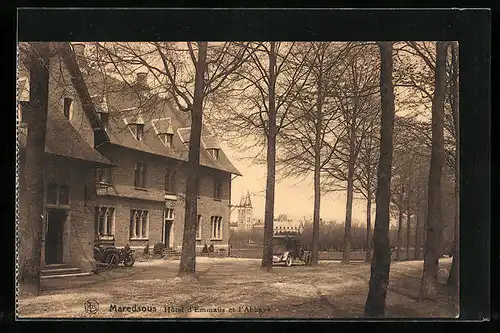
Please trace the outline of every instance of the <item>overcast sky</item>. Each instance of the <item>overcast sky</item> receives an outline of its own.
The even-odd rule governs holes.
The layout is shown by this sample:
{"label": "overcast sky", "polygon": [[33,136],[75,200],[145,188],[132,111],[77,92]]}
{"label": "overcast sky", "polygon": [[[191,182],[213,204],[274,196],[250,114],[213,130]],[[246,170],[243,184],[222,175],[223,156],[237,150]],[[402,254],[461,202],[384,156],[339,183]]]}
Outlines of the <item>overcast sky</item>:
{"label": "overcast sky", "polygon": [[[236,177],[232,182],[231,204],[239,204],[242,194],[248,191],[254,193],[251,197],[254,210],[254,218],[264,220],[265,201],[266,165],[251,165],[244,157],[246,155],[224,145],[223,148],[232,162],[243,176]],[[312,175],[302,182],[294,180],[281,181],[276,183],[275,209],[275,215],[284,214],[293,219],[312,218],[314,198]],[[345,221],[345,208],[346,202],[345,191],[323,195],[321,202],[321,218],[325,220],[335,220],[341,222]],[[366,219],[366,200],[354,200],[352,221],[364,224]],[[237,221],[237,210],[234,210],[231,216],[231,221]],[[372,204],[372,219],[374,216],[374,204]]]}

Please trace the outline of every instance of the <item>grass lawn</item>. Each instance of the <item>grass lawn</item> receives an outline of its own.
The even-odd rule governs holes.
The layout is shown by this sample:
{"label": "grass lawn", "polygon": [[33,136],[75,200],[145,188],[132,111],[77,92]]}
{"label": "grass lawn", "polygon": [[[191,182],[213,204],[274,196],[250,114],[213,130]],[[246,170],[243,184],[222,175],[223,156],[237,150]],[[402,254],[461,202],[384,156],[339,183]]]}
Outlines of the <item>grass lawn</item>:
{"label": "grass lawn", "polygon": [[[175,277],[178,269],[178,261],[157,260],[137,263],[131,268],[120,267],[112,271],[89,277],[44,280],[42,296],[19,299],[19,318],[64,318],[135,318],[139,317],[154,318],[343,318],[362,317],[368,289],[370,266],[364,263],[354,263],[343,265],[337,262],[322,262],[318,265],[309,267],[299,265],[290,267],[276,266],[270,274],[260,270],[260,260],[231,258],[197,258],[198,279],[180,279]],[[443,285],[437,298],[433,301],[417,302],[422,270],[422,261],[392,262],[386,310],[386,317],[443,317],[452,318],[458,315],[457,300],[449,295],[450,291]],[[440,282],[444,283],[452,260],[443,258],[440,262]],[[88,299],[99,302],[99,311],[94,314],[85,313],[84,304]],[[134,311],[134,306],[144,307],[143,311]]]}

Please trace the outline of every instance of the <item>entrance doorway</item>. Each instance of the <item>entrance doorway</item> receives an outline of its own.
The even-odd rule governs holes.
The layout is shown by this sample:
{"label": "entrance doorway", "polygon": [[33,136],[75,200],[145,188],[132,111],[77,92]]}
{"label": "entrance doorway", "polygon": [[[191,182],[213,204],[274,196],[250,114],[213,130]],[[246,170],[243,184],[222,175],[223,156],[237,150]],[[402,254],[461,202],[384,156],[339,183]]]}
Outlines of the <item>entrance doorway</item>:
{"label": "entrance doorway", "polygon": [[168,220],[164,222],[164,243],[167,249],[168,248],[170,247],[170,237],[172,225],[172,221],[168,221]]}
{"label": "entrance doorway", "polygon": [[52,209],[48,211],[47,223],[48,223],[46,236],[45,239],[45,264],[58,264],[63,263],[63,238],[64,224],[66,220],[67,215],[67,211],[62,209]]}

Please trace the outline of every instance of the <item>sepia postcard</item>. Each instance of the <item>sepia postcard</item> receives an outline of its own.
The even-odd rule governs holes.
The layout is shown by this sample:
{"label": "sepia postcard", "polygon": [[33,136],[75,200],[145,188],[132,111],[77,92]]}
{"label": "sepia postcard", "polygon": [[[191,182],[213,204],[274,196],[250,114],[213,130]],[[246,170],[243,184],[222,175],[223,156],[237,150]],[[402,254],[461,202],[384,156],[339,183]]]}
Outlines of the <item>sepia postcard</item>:
{"label": "sepia postcard", "polygon": [[153,41],[19,41],[17,45],[17,92],[16,309],[17,319],[263,319],[458,318],[460,311],[460,215],[459,74],[461,45],[458,40],[418,41]]}
{"label": "sepia postcard", "polygon": [[[374,305],[384,297],[387,317],[421,316],[456,317],[458,275],[455,267],[458,220],[457,150],[458,108],[458,43],[452,42],[223,42],[124,42],[54,43],[19,43],[18,101],[19,183],[19,317],[176,317],[330,318],[334,309],[337,317],[358,317],[370,308],[366,295],[386,283],[385,295],[370,294]],[[381,281],[370,280],[370,265],[381,274]],[[392,162],[379,156],[384,149],[392,150]],[[439,121],[440,137],[436,137],[430,121]],[[441,206],[427,204],[436,198],[436,192],[442,197]],[[424,225],[431,224],[443,233],[435,235]],[[416,302],[417,298],[435,298],[437,303]],[[440,145],[441,156],[433,156],[433,145]],[[444,218],[438,221],[435,209],[445,211]],[[372,231],[376,223],[385,225],[385,230]],[[23,297],[43,290],[39,297]]]}

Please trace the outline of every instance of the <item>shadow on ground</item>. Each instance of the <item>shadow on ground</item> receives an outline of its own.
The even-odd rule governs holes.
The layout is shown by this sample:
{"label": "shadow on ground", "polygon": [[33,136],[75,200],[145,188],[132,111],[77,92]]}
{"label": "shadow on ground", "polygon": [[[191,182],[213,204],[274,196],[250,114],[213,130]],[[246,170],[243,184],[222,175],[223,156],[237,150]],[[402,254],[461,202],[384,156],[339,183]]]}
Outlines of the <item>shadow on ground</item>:
{"label": "shadow on ground", "polygon": [[[179,261],[158,260],[140,263],[131,268],[121,268],[82,280],[61,279],[43,283],[44,291],[41,296],[21,299],[19,303],[20,317],[69,318],[75,317],[106,318],[154,317],[173,318],[362,318],[367,293],[370,265],[363,263],[352,263],[348,265],[332,262],[321,262],[316,266],[275,267],[270,273],[260,270],[260,260],[227,258],[222,259],[198,258],[197,263],[198,279],[175,278]],[[458,312],[455,300],[446,288],[441,288],[438,297],[433,301],[417,302],[423,262],[409,261],[392,263],[390,282],[387,298],[386,317],[430,318],[439,317],[454,318]],[[88,299],[99,302],[99,310],[95,315],[85,312],[84,304]],[[452,260],[446,259],[440,261],[440,270],[448,270]],[[440,280],[444,282],[445,276],[441,273]]]}

